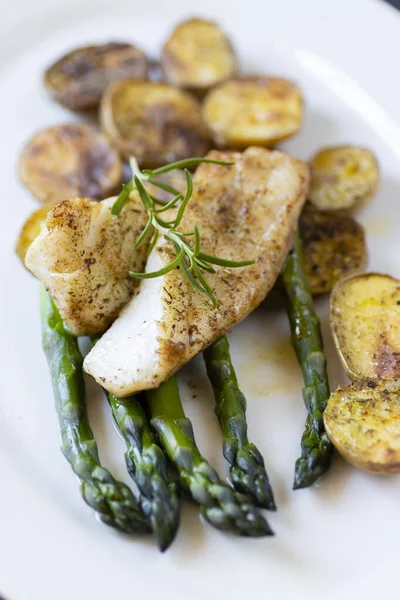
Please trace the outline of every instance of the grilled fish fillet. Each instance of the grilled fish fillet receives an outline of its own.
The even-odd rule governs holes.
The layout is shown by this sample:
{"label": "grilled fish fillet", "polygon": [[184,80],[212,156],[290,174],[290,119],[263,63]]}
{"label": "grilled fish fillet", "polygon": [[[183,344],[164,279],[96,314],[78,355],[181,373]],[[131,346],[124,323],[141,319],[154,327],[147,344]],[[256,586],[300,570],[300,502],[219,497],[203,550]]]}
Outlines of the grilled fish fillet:
{"label": "grilled fish fillet", "polygon": [[48,213],[43,230],[30,246],[25,257],[25,265],[41,281],[52,296],[68,329],[75,335],[88,335],[103,332],[116,318],[133,293],[138,281],[129,277],[129,270],[142,271],[146,262],[147,248],[146,242],[135,250],[135,243],[146,223],[147,217],[137,193],[132,195],[122,211],[119,220],[113,217],[110,210],[116,198],[110,198],[98,203],[86,198],[77,198],[65,201],[59,204]]}
{"label": "grilled fish fillet", "polygon": [[[142,281],[139,289],[119,317],[87,356],[84,362],[84,369],[109,391],[119,396],[125,396],[141,390],[156,387],[224,332],[243,319],[261,303],[277,278],[291,244],[291,240],[308,190],[309,170],[306,164],[281,152],[252,147],[241,153],[211,151],[208,157],[224,161],[235,161],[235,166],[204,164],[197,169],[194,178],[194,191],[181,225],[181,231],[192,231],[195,224],[200,228],[202,252],[234,260],[256,260],[254,265],[237,269],[217,268],[217,274],[206,274],[218,301],[217,309],[212,309],[208,298],[193,288],[180,270],[176,269],[161,277]],[[146,268],[148,272],[157,270],[172,260],[174,255],[167,240],[161,238],[149,257]]]}

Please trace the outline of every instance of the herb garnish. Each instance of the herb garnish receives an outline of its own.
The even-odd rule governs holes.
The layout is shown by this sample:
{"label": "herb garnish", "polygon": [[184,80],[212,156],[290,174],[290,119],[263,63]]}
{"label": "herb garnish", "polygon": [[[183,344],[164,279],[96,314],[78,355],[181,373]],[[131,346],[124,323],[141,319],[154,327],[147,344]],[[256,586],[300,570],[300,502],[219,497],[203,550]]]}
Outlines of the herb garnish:
{"label": "herb garnish", "polygon": [[[142,243],[152,229],[153,231],[149,252],[154,248],[160,234],[164,235],[171,243],[175,251],[175,258],[167,265],[160,270],[148,273],[140,273],[130,272],[130,276],[140,279],[146,279],[158,277],[164,275],[177,267],[181,267],[192,286],[210,299],[213,309],[217,304],[214,293],[203,272],[215,273],[214,265],[230,268],[237,268],[254,264],[254,261],[233,261],[204,253],[201,249],[201,241],[199,228],[195,226],[193,232],[183,233],[178,230],[193,191],[193,182],[188,167],[204,163],[210,163],[229,166],[235,163],[203,158],[194,158],[178,161],[154,170],[145,170],[141,171],[135,158],[131,158],[130,163],[133,175],[131,181],[124,185],[112,208],[112,213],[115,217],[119,216],[132,191],[137,190],[148,216],[147,224],[136,242],[136,247]],[[173,187],[154,178],[159,175],[180,168],[184,169],[186,180],[186,191],[184,195]],[[165,203],[149,193],[143,182],[147,182],[169,193],[173,196],[170,202]],[[160,216],[166,211],[177,206],[176,216],[172,220],[166,221]],[[189,244],[187,239],[193,236],[193,245]]]}

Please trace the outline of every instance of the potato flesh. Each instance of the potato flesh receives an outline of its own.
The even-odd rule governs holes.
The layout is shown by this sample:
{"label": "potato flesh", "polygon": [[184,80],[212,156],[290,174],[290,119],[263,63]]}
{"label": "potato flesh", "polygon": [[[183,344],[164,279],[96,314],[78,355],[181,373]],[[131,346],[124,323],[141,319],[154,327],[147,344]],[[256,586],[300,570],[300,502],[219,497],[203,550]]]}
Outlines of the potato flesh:
{"label": "potato flesh", "polygon": [[44,77],[45,87],[54,100],[73,110],[84,110],[96,108],[99,104],[104,91],[110,83],[125,79],[145,79],[148,74],[148,62],[146,56],[137,48],[129,44],[113,42],[106,44],[79,48],[65,55],[46,70]]}
{"label": "potato flesh", "polygon": [[373,274],[357,275],[343,280],[336,285],[331,295],[331,328],[338,351],[345,369],[351,379],[391,379],[400,377],[400,281],[387,275]]}
{"label": "potato flesh", "polygon": [[208,131],[202,118],[200,106],[196,99],[186,92],[160,82],[129,82],[119,82],[109,87],[102,100],[101,107],[101,120],[104,130],[111,140],[127,158],[135,156],[141,166],[151,168],[157,167],[174,161],[195,156],[204,156],[210,145]]}
{"label": "potato flesh", "polygon": [[242,149],[252,145],[270,147],[283,140],[294,135],[300,128],[303,116],[303,104],[301,92],[295,84],[284,79],[250,76],[235,79],[221,84],[210,91],[204,101],[203,112],[204,117],[212,132],[214,142],[220,147],[228,147]]}
{"label": "potato flesh", "polygon": [[303,245],[304,267],[311,291],[315,295],[326,293],[332,290],[337,281],[353,273],[363,271],[367,262],[367,251],[364,231],[361,225],[349,216],[345,215],[319,211],[306,206],[300,219],[300,232]]}
{"label": "potato flesh", "polygon": [[218,83],[234,75],[237,69],[237,60],[231,44],[229,40],[216,23],[200,19],[190,19],[179,24],[175,29],[163,48],[161,62],[164,74],[167,80],[174,85],[196,90],[205,90]]}
{"label": "potato flesh", "polygon": [[366,205],[375,196],[379,183],[379,165],[371,150],[355,146],[338,146],[322,149],[311,160],[312,176],[309,195],[309,200],[313,205],[322,210],[343,210],[353,212]]}
{"label": "potato flesh", "polygon": [[43,203],[52,202],[58,202],[75,197],[89,197],[95,199],[103,199],[116,191],[121,184],[122,176],[122,164],[118,154],[102,133],[90,127],[79,124],[55,125],[39,132],[26,144],[21,153],[19,165],[19,175],[21,180],[35,197]]}
{"label": "potato flesh", "polygon": [[326,430],[330,439],[342,456],[350,463],[358,468],[369,472],[384,473],[400,473],[400,380],[395,379],[390,381],[382,381],[376,382],[369,380],[357,382],[335,392],[331,396],[324,414],[324,421]]}

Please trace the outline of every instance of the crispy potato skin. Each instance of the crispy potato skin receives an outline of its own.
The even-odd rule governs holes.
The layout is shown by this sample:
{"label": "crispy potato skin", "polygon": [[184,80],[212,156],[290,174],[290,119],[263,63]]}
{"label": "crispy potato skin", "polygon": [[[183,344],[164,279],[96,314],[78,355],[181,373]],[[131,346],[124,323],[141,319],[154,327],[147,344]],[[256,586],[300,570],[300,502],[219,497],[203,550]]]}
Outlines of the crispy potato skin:
{"label": "crispy potato skin", "polygon": [[125,79],[144,79],[148,76],[149,65],[145,54],[134,46],[126,43],[112,42],[100,45],[96,45],[79,48],[65,55],[47,69],[44,75],[44,83],[47,91],[54,100],[72,110],[85,110],[97,108],[102,96],[108,85],[113,82]]}
{"label": "crispy potato skin", "polygon": [[211,130],[215,144],[219,147],[228,148],[243,149],[251,145],[271,147],[285,139],[291,137],[299,131],[303,117],[303,101],[300,89],[293,83],[285,79],[274,77],[250,76],[242,76],[230,80],[217,86],[208,93],[204,101],[203,114],[205,120]]}
{"label": "crispy potato skin", "polygon": [[129,276],[129,271],[143,271],[147,256],[148,238],[136,249],[135,243],[144,228],[147,218],[138,194],[132,193],[118,220],[112,216],[111,211],[115,198],[110,198],[101,202],[94,202],[87,198],[75,198],[56,205],[48,214],[40,234],[30,245],[25,258],[27,268],[41,281],[52,296],[68,329],[75,335],[91,335],[104,332],[116,318],[123,307],[131,297],[137,285],[137,281]]}
{"label": "crispy potato skin", "polygon": [[351,379],[373,379],[380,380],[400,378],[400,281],[390,276],[374,273],[357,275],[341,280],[334,288],[331,296],[330,309],[330,324],[336,347],[346,372]]}
{"label": "crispy potato skin", "polygon": [[58,203],[54,202],[49,204],[45,204],[31,214],[24,223],[20,231],[15,249],[16,254],[21,261],[25,268],[25,256],[29,247],[36,237],[40,234],[41,228],[49,211]]}
{"label": "crispy potato skin", "polygon": [[312,175],[309,196],[309,200],[313,205],[322,210],[355,212],[366,206],[375,195],[379,186],[380,177],[378,161],[370,149],[354,146],[334,146],[322,149],[311,159]]}
{"label": "crispy potato skin", "polygon": [[323,294],[332,290],[337,281],[350,274],[363,271],[367,263],[368,255],[363,227],[348,215],[316,210],[310,205],[306,205],[300,219],[300,232],[303,245],[304,267],[313,295]]}
{"label": "crispy potato skin", "polygon": [[203,92],[220,82],[233,76],[236,72],[238,67],[235,53],[231,43],[227,37],[216,23],[197,18],[193,18],[178,24],[163,48],[161,58],[162,69],[166,78],[171,84],[186,88],[196,92]]}
{"label": "crispy potato skin", "polygon": [[349,463],[362,470],[373,473],[400,473],[400,379],[395,379],[390,381],[377,381],[370,380],[358,381],[342,389],[340,388],[331,395],[324,413],[324,421],[326,430],[330,439],[340,453]]}
{"label": "crispy potato skin", "polygon": [[153,168],[178,160],[195,156],[203,156],[210,147],[209,133],[201,115],[201,109],[197,100],[190,94],[162,82],[130,81],[121,81],[110,86],[102,98],[100,115],[102,126],[112,142],[126,157],[135,156],[142,167]]}
{"label": "crispy potato skin", "polygon": [[117,191],[121,184],[122,178],[122,164],[118,153],[110,144],[104,135],[95,129],[81,124],[57,125],[41,131],[34,135],[21,152],[19,164],[19,177],[33,195],[43,203],[58,202],[77,196],[90,197],[94,199],[102,199]]}

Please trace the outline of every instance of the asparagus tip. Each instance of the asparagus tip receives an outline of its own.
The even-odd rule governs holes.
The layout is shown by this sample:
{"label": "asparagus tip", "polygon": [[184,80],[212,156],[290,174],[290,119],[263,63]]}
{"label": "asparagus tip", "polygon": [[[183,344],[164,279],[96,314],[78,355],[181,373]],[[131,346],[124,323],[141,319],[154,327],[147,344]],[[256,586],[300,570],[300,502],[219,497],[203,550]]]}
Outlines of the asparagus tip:
{"label": "asparagus tip", "polygon": [[[233,490],[228,486],[219,481],[216,483],[208,482],[201,478],[197,482],[206,486],[205,490],[202,485],[190,487],[194,499],[201,505],[201,512],[204,517],[210,524],[219,529],[233,533],[237,535],[248,537],[261,537],[274,535],[272,529],[267,521],[256,506],[252,504],[248,497]],[[208,464],[207,466],[210,470],[212,469]]]}
{"label": "asparagus tip", "polygon": [[328,468],[330,462],[321,464],[316,464],[317,460],[310,459],[300,458],[296,461],[293,486],[293,490],[303,489],[312,486],[320,476],[324,474]]}
{"label": "asparagus tip", "polygon": [[253,444],[248,444],[237,451],[235,458],[235,463],[231,464],[230,471],[231,480],[235,489],[239,492],[249,497],[256,506],[272,511],[276,511],[276,506],[272,489],[265,467],[263,458],[257,449]]}
{"label": "asparagus tip", "polygon": [[157,490],[153,490],[153,497],[152,501],[145,499],[142,504],[145,514],[149,513],[150,522],[153,533],[156,539],[159,550],[163,552],[167,550],[174,540],[180,524],[180,506],[177,488],[176,484],[172,482],[167,485],[160,478],[157,483]]}

